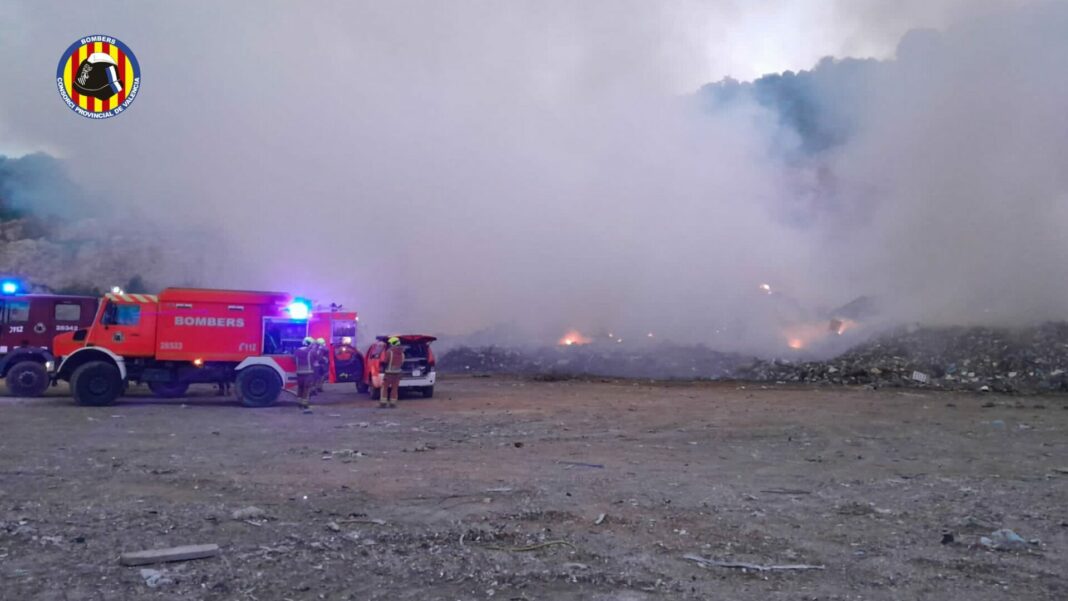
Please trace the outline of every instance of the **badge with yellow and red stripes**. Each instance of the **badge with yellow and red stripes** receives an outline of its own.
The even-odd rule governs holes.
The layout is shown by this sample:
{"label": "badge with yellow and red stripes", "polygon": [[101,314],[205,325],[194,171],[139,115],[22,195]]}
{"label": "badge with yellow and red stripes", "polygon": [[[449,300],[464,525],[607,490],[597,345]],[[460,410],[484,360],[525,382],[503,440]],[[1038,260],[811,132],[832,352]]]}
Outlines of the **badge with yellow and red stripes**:
{"label": "badge with yellow and red stripes", "polygon": [[56,81],[60,95],[71,110],[87,118],[104,119],[115,116],[126,110],[137,96],[140,86],[140,67],[132,51],[121,40],[105,35],[90,35],[75,41],[60,58],[57,70]]}

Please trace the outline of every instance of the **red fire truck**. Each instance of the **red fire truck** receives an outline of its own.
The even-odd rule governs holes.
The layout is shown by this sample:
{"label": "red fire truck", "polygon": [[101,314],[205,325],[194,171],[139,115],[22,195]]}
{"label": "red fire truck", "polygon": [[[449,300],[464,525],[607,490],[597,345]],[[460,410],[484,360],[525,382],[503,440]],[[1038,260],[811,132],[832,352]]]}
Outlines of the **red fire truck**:
{"label": "red fire truck", "polygon": [[284,293],[197,289],[169,288],[158,295],[128,294],[108,294],[104,298],[90,327],[55,337],[54,350],[60,362],[55,379],[69,382],[75,402],[87,405],[108,405],[123,393],[128,382],[144,382],[159,396],[182,396],[191,383],[236,383],[236,394],[246,406],[256,407],[274,404],[283,389],[295,385],[295,365],[292,352],[308,334],[309,304]]}
{"label": "red fire truck", "polygon": [[332,305],[330,310],[317,310],[312,313],[309,325],[309,335],[315,338],[323,338],[328,343],[330,360],[329,383],[354,382],[360,392],[367,392],[363,383],[364,357],[356,348],[358,317],[356,312],[344,311],[337,305]]}
{"label": "red fire truck", "polygon": [[22,397],[34,397],[42,395],[49,385],[49,372],[54,368],[54,357],[52,353],[52,342],[57,333],[73,331],[90,324],[97,308],[97,299],[92,297],[42,294],[19,294],[20,285],[15,280],[3,280],[0,285],[0,374],[5,380],[9,394]]}

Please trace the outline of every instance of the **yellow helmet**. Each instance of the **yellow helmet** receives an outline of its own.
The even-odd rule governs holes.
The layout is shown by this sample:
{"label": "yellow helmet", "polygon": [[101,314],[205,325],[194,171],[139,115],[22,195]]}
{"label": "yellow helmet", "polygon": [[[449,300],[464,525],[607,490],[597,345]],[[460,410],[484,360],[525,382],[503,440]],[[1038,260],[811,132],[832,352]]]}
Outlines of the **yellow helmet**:
{"label": "yellow helmet", "polygon": [[388,339],[388,343],[392,346],[396,346],[400,344],[401,342],[399,338],[395,336]]}
{"label": "yellow helmet", "polygon": [[320,337],[321,338],[316,339],[316,343],[322,345],[326,345],[326,342],[324,338]]}
{"label": "yellow helmet", "polygon": [[312,337],[308,336],[306,336],[303,340],[303,344],[306,345],[310,345],[314,343],[315,341]]}

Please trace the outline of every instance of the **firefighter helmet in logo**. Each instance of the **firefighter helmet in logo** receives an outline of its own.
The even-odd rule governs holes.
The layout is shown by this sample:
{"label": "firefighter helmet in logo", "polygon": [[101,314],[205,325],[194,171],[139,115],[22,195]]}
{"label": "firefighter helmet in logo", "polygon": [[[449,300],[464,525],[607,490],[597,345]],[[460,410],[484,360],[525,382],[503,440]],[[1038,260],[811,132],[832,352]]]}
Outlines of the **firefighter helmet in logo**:
{"label": "firefighter helmet in logo", "polygon": [[107,100],[114,96],[122,91],[122,82],[117,71],[118,62],[108,54],[100,52],[95,52],[82,61],[77,70],[78,75],[74,82],[74,89],[80,94],[93,97],[102,100]]}
{"label": "firefighter helmet in logo", "polygon": [[60,58],[57,70],[57,85],[60,95],[71,110],[83,116],[96,119],[112,117],[126,110],[136,97],[140,87],[140,68],[135,56],[125,44],[111,36],[101,35],[91,35],[74,42]]}

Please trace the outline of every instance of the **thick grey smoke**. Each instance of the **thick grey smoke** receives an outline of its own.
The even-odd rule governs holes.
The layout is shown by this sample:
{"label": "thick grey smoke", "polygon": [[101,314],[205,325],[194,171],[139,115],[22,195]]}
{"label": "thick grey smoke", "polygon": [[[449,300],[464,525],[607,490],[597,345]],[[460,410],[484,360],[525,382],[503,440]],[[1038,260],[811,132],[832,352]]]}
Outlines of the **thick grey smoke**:
{"label": "thick grey smoke", "polygon": [[[373,326],[463,334],[489,327],[551,341],[573,327],[585,333],[667,337],[742,350],[778,351],[791,336],[815,337],[835,308],[865,294],[877,299],[881,321],[1014,322],[1066,317],[1065,164],[1068,142],[1062,108],[1068,101],[1068,8],[1054,3],[1002,9],[1003,3],[916,3],[902,22],[879,18],[881,3],[801,4],[797,27],[812,25],[818,48],[841,23],[832,52],[877,56],[883,61],[822,63],[810,72],[790,77],[798,89],[764,83],[708,88],[694,95],[677,93],[734,72],[770,40],[809,39],[776,15],[742,3],[394,3],[236,6],[190,3],[156,8],[119,6],[86,13],[25,3],[8,16],[0,49],[18,60],[9,79],[23,95],[0,98],[0,132],[11,148],[42,149],[64,157],[78,180],[109,202],[113,212],[178,233],[169,254],[207,256],[200,284],[285,289],[356,307]],[[66,112],[47,79],[62,49],[81,34],[114,34],[132,46],[145,69],[142,93],[127,115],[93,123]],[[892,58],[895,38],[916,25],[945,27],[944,33],[910,33]],[[760,56],[752,60],[780,69],[782,58]]]}

